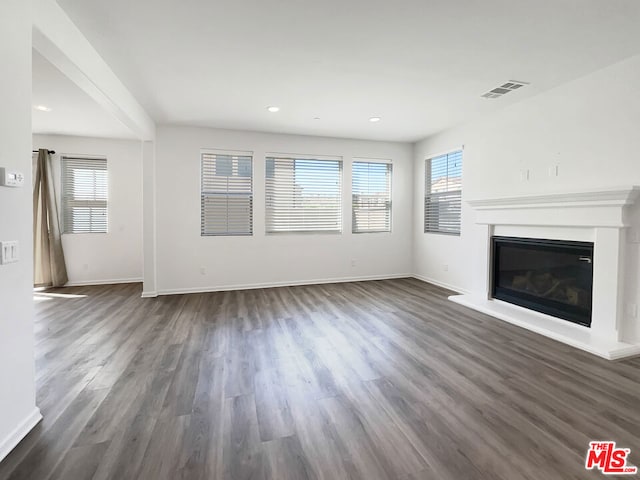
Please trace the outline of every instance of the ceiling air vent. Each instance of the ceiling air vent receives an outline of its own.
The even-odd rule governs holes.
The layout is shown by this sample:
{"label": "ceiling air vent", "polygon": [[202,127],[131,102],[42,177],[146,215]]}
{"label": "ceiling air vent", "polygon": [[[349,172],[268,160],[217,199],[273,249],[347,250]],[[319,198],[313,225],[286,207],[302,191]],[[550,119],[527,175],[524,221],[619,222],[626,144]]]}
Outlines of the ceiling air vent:
{"label": "ceiling air vent", "polygon": [[482,97],[491,99],[498,98],[510,92],[518,89],[528,84],[527,82],[523,82],[511,80],[502,85],[493,89],[486,93],[480,96]]}

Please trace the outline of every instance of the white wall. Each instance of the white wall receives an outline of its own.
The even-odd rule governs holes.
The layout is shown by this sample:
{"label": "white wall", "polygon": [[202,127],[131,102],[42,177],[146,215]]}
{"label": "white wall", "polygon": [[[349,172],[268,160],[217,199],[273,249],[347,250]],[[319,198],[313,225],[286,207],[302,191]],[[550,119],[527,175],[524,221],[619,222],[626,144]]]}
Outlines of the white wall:
{"label": "white wall", "polygon": [[[414,252],[415,274],[461,291],[474,290],[474,274],[477,270],[477,259],[482,256],[478,249],[481,230],[474,223],[474,212],[463,202],[467,200],[552,191],[567,191],[612,186],[640,184],[640,56],[636,56],[490,115],[426,139],[415,146],[414,182]],[[464,144],[462,233],[460,238],[423,233],[424,160],[433,154],[454,148]],[[640,258],[637,244],[627,244],[626,302],[640,304],[640,285],[638,281]],[[640,322],[636,322],[630,336],[640,341]],[[549,168],[558,165],[559,176],[549,176]],[[635,208],[635,226],[640,226],[640,208]],[[529,172],[529,181],[521,181],[521,172]]]}
{"label": "white wall", "polygon": [[18,263],[0,266],[0,461],[41,417],[35,403],[35,380],[32,291],[32,193],[30,188],[31,168],[31,2],[26,0],[5,0],[2,5],[2,13],[0,17],[0,63],[3,67],[3,73],[0,77],[0,102],[2,106],[0,113],[0,165],[23,172],[27,180],[24,188],[0,187],[0,240],[19,240],[21,258]]}
{"label": "white wall", "polygon": [[[344,279],[401,276],[411,273],[411,201],[412,147],[408,144],[350,140],[184,127],[160,126],[157,131],[156,173],[157,221],[157,280],[159,293],[206,290],[263,285],[290,284]],[[267,152],[310,154],[343,157],[343,234],[313,234],[265,235],[265,156]],[[254,235],[250,237],[200,237],[200,152],[202,148],[252,151],[254,158]],[[351,194],[350,171],[353,157],[393,159],[393,224],[391,233],[351,234]]]}
{"label": "white wall", "polygon": [[56,151],[53,161],[56,178],[57,195],[60,195],[60,156],[70,154],[107,157],[109,188],[108,208],[109,222],[108,234],[63,234],[63,245],[70,284],[90,284],[141,281],[142,275],[142,145],[139,141],[51,135],[33,135],[33,149],[44,148]]}

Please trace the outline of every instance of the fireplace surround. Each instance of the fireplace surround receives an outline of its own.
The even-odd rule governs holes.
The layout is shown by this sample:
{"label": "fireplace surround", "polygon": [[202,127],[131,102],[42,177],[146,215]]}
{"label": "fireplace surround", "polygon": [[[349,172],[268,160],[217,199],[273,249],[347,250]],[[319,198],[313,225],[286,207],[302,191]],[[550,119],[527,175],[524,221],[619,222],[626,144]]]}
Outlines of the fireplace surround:
{"label": "fireplace surround", "polygon": [[[469,270],[472,280],[472,289],[460,295],[452,295],[449,300],[610,360],[640,355],[640,339],[634,333],[637,329],[637,320],[624,314],[624,305],[636,300],[624,298],[624,285],[628,277],[625,265],[625,253],[627,249],[627,229],[632,226],[630,207],[635,203],[640,193],[637,186],[628,186],[579,191],[472,200],[465,202],[470,206],[475,225],[468,223],[463,228],[463,237],[472,255]],[[586,242],[593,245],[592,268],[591,322],[588,326],[518,305],[493,297],[492,248],[493,237],[511,237],[541,239],[569,242]],[[526,278],[517,280],[526,285]]]}

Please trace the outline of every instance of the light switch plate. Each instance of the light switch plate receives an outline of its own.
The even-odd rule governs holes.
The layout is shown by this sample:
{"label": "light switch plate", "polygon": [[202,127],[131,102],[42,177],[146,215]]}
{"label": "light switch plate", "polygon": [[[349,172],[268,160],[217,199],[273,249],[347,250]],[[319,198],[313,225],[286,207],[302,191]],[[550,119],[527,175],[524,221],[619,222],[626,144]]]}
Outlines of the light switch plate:
{"label": "light switch plate", "polygon": [[0,264],[4,265],[6,264],[18,262],[19,260],[18,241],[2,241],[0,244]]}

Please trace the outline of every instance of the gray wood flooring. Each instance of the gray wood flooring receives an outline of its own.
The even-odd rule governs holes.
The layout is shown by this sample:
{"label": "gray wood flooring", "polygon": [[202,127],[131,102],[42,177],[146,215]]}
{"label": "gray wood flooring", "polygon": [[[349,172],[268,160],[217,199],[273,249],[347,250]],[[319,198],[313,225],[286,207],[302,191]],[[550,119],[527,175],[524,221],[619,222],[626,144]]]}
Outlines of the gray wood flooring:
{"label": "gray wood flooring", "polygon": [[381,479],[570,479],[603,478],[601,474],[583,469],[589,440],[614,440],[631,450],[631,463],[640,464],[640,358],[612,363],[446,301],[448,291],[411,279],[170,296],[141,300],[139,284],[58,289],[36,295],[36,359],[38,403],[45,418],[0,465],[0,479],[24,480],[185,479],[229,480],[258,479],[298,480]]}

